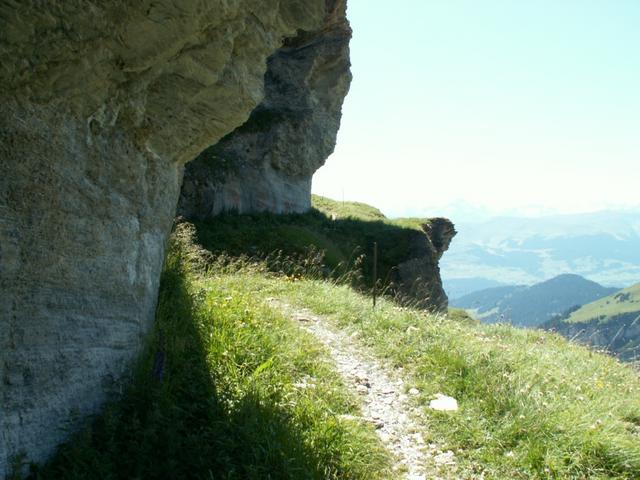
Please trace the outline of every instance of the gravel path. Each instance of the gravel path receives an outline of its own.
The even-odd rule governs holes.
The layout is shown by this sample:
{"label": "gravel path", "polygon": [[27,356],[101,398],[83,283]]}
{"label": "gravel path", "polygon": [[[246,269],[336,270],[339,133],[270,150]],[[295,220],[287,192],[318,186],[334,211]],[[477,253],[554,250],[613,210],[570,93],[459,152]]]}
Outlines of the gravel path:
{"label": "gravel path", "polygon": [[406,480],[417,480],[441,478],[442,470],[455,471],[455,459],[452,452],[441,452],[434,444],[427,444],[420,432],[423,428],[420,424],[419,418],[422,414],[417,407],[412,404],[410,397],[418,392],[414,389],[409,389],[408,394],[404,393],[403,380],[379,364],[377,360],[355,345],[356,341],[343,331],[332,328],[325,320],[307,310],[298,310],[287,304],[270,298],[270,304],[279,308],[292,318],[298,321],[303,328],[311,333],[327,347],[348,387],[356,390],[362,400],[363,420],[373,423],[380,438],[386,447],[398,459],[394,469],[399,472],[403,472]]}

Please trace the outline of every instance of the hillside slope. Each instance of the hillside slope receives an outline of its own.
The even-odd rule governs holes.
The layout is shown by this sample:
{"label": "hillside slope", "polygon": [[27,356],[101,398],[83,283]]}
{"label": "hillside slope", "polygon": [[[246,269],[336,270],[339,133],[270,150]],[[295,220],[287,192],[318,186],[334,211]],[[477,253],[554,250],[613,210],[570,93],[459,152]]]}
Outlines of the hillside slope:
{"label": "hillside slope", "polygon": [[[540,479],[558,478],[631,479],[640,478],[640,381],[637,372],[611,358],[570,343],[558,335],[500,325],[486,325],[463,322],[398,305],[383,298],[374,310],[369,299],[343,284],[276,273],[263,264],[227,256],[214,258],[194,242],[196,229],[185,223],[176,230],[163,285],[156,333],[125,403],[113,405],[108,415],[69,444],[39,478],[164,478],[168,475],[201,478],[328,478],[343,479],[400,478],[401,472],[390,472],[380,445],[372,435],[373,426],[358,421],[358,401],[347,395],[317,345],[300,329],[270,307],[275,300],[310,310],[346,334],[342,337],[362,347],[404,380],[401,390],[418,409],[417,418],[428,435],[424,442],[442,452],[450,475],[433,475],[442,478]],[[458,412],[438,412],[428,406],[437,394],[452,395],[459,403]],[[188,263],[191,274],[177,267],[176,258]]]}
{"label": "hillside slope", "polygon": [[535,327],[551,319],[554,315],[558,315],[573,307],[580,306],[605,296],[618,290],[614,288],[607,288],[574,274],[563,274],[543,282],[527,287],[520,286],[498,287],[473,293],[452,302],[452,306],[468,309],[478,318],[487,323],[508,322],[518,326]]}
{"label": "hillside slope", "polygon": [[640,284],[637,284],[585,305],[578,309],[554,319],[542,325],[542,328],[556,331],[566,337],[610,352],[627,361],[637,361],[640,354]]}

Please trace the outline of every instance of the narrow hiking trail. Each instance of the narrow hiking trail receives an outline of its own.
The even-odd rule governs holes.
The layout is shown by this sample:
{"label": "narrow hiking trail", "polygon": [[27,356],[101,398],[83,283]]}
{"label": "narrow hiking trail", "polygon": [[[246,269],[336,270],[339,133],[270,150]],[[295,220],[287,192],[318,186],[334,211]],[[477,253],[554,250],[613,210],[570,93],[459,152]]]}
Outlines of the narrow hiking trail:
{"label": "narrow hiking trail", "polygon": [[306,309],[298,309],[280,300],[268,299],[270,305],[279,309],[299,323],[301,327],[312,334],[328,349],[338,371],[343,376],[346,386],[355,391],[361,400],[362,420],[372,423],[375,427],[378,435],[385,446],[396,457],[395,472],[403,472],[405,480],[418,480],[455,478],[456,464],[453,452],[440,450],[436,444],[426,442],[421,432],[426,428],[419,419],[424,416],[411,397],[418,393],[414,388],[404,393],[405,388],[403,379],[394,374],[357,343],[356,339],[344,331],[334,328],[323,318]]}

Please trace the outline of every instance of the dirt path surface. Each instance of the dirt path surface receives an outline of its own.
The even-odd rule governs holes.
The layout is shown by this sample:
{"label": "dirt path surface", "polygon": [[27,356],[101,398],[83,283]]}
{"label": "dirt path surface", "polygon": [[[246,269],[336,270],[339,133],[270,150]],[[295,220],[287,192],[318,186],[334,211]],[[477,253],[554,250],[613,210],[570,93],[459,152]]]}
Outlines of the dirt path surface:
{"label": "dirt path surface", "polygon": [[362,401],[363,420],[373,423],[380,438],[386,447],[398,459],[394,469],[407,480],[450,478],[445,472],[455,472],[455,460],[453,452],[441,452],[436,445],[426,443],[421,432],[424,428],[419,420],[422,414],[411,400],[412,393],[419,393],[411,388],[406,394],[403,380],[383,366],[373,357],[357,345],[357,341],[345,332],[331,327],[327,321],[305,309],[298,309],[278,300],[270,299],[269,303],[283,311],[292,318],[298,321],[303,328],[312,334],[327,347],[336,364],[337,369],[344,378],[347,386],[357,391]]}

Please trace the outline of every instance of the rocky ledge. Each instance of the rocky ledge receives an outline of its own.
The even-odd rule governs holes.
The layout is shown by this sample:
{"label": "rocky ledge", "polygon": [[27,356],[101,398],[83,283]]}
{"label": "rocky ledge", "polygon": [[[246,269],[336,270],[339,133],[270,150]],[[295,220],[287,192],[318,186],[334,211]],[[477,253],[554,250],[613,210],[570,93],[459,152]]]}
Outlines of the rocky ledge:
{"label": "rocky ledge", "polygon": [[178,210],[181,215],[190,219],[210,218],[224,211],[248,212],[267,211],[278,213],[304,212],[310,209],[312,176],[334,150],[341,114],[341,107],[351,81],[349,53],[350,28],[346,18],[346,2],[340,1],[334,3],[321,28],[313,31],[299,31],[295,37],[288,38],[282,47],[268,59],[265,80],[265,97],[243,125],[204,152],[187,166]]}

